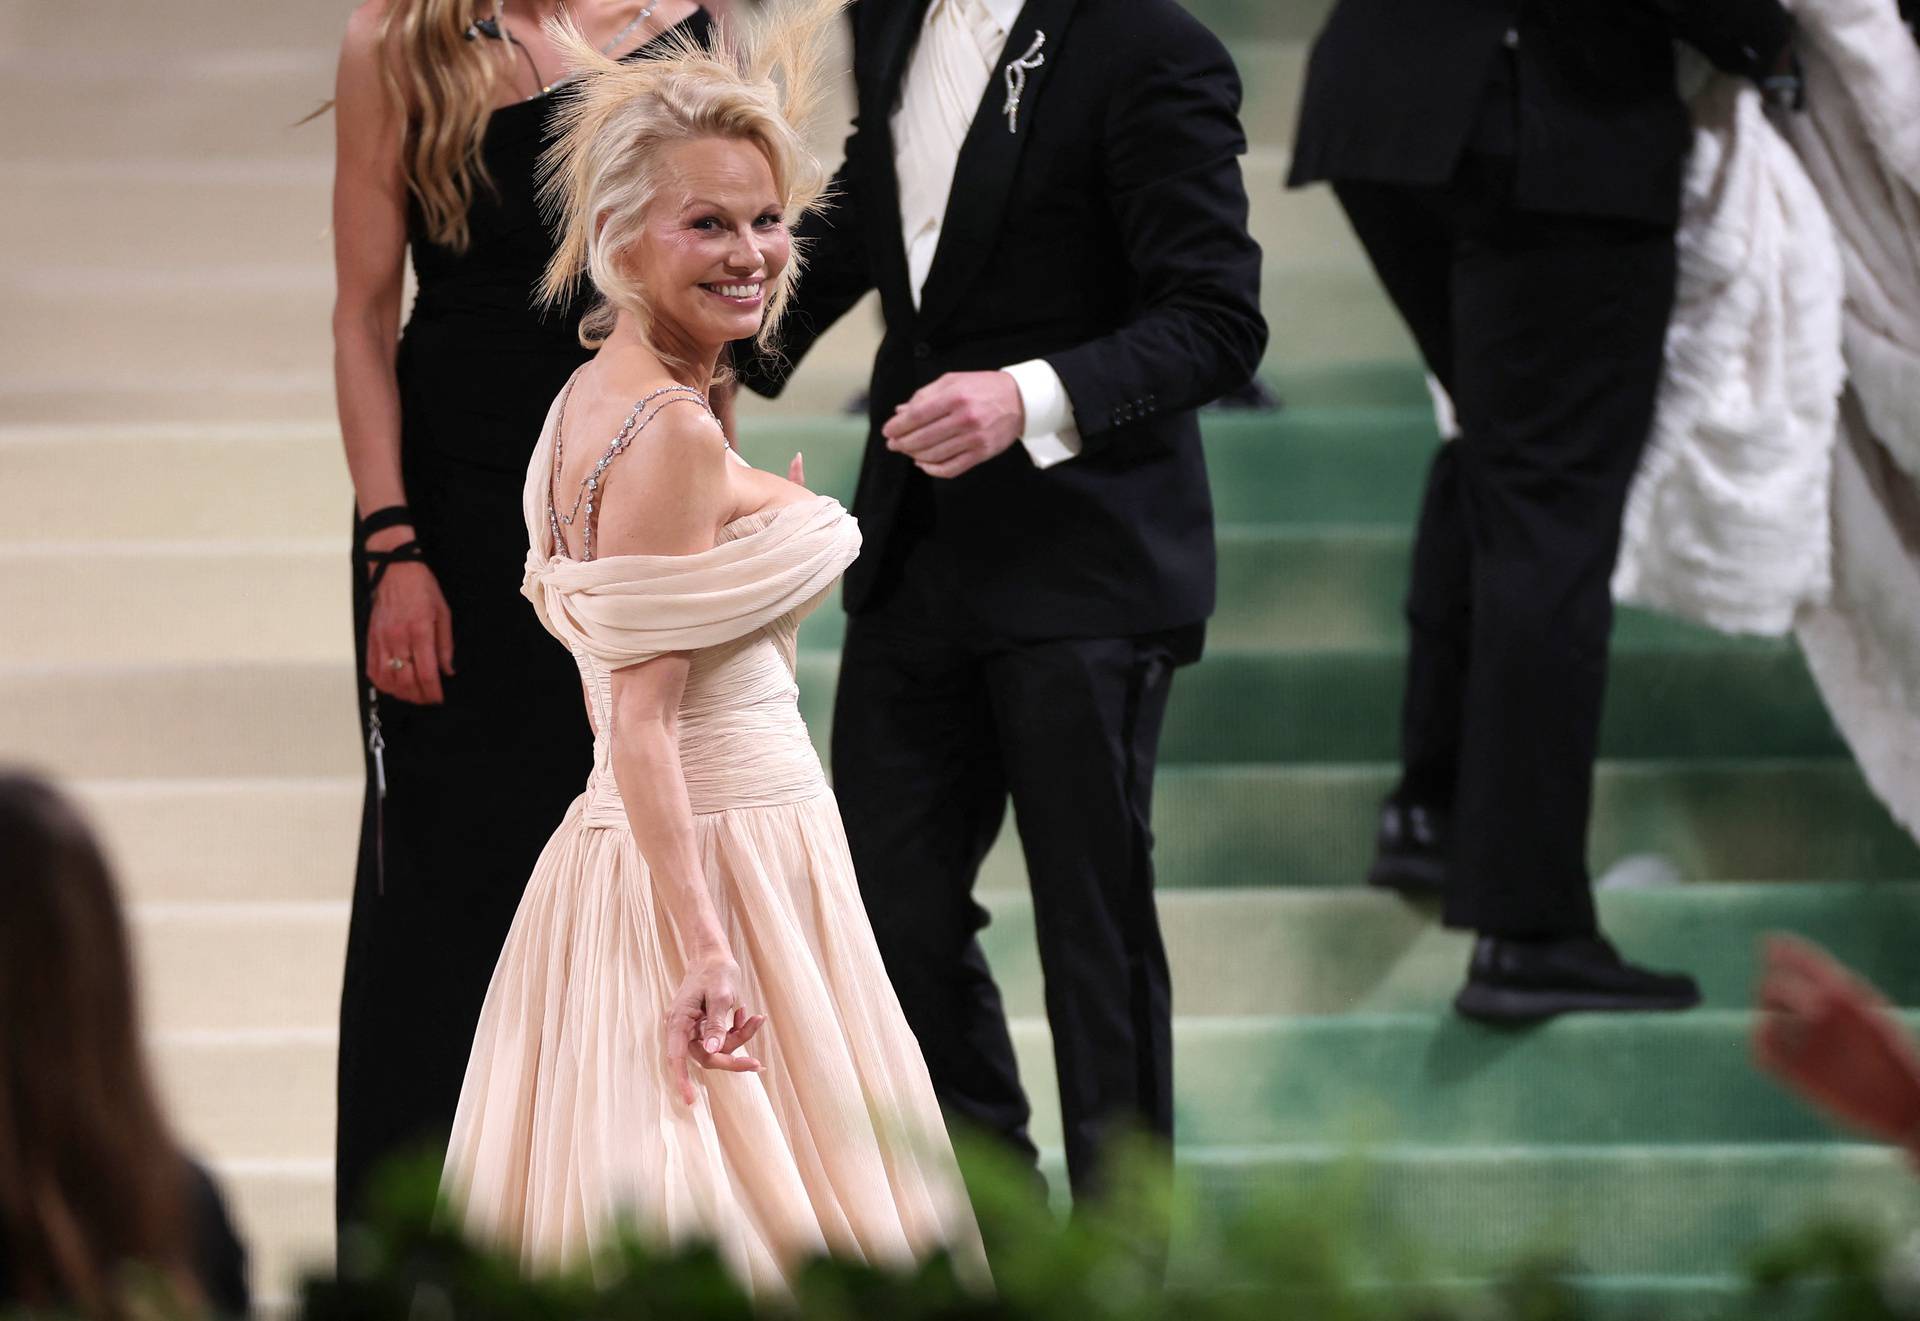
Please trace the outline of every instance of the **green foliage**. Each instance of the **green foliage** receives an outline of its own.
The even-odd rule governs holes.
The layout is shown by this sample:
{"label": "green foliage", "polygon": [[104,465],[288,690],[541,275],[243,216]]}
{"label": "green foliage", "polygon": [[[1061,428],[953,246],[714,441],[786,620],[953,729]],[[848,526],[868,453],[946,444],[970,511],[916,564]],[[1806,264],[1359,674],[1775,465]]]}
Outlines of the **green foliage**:
{"label": "green foliage", "polygon": [[[1521,1262],[1483,1284],[1434,1284],[1459,1271],[1433,1268],[1412,1244],[1369,1221],[1371,1176],[1360,1158],[1312,1186],[1256,1195],[1231,1208],[1199,1206],[1174,1194],[1164,1153],[1143,1142],[1120,1149],[1103,1199],[1063,1219],[1036,1194],[1032,1175],[986,1144],[963,1145],[963,1166],[992,1260],[993,1292],[971,1292],[944,1255],[905,1275],[829,1259],[812,1262],[797,1275],[792,1301],[754,1306],[709,1248],[665,1250],[630,1232],[606,1255],[571,1272],[528,1278],[512,1263],[464,1240],[438,1198],[437,1170],[431,1161],[388,1171],[368,1224],[345,1245],[341,1275],[308,1280],[302,1298],[303,1321],[739,1321],[766,1316],[822,1321],[1589,1321],[1592,1303],[1549,1257]],[[1842,1225],[1819,1225],[1762,1247],[1755,1257],[1752,1290],[1729,1304],[1725,1321],[1893,1321],[1905,1315],[1889,1299],[1886,1245],[1870,1233]]]}

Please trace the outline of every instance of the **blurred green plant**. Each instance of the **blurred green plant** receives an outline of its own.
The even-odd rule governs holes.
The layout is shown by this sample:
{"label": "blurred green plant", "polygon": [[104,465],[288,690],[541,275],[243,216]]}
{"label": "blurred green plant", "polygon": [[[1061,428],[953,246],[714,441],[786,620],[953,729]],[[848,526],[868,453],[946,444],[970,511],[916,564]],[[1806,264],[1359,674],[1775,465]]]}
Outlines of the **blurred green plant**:
{"label": "blurred green plant", "polygon": [[[792,1300],[755,1306],[708,1247],[665,1249],[630,1231],[607,1253],[570,1271],[527,1277],[515,1263],[466,1240],[440,1200],[436,1162],[409,1163],[390,1169],[377,1186],[368,1221],[344,1244],[339,1275],[310,1277],[301,1294],[302,1321],[746,1321],[763,1315],[821,1321],[1591,1321],[1594,1304],[1559,1263],[1545,1254],[1512,1265],[1483,1283],[1435,1283],[1459,1272],[1433,1269],[1414,1245],[1369,1220],[1370,1175],[1362,1155],[1310,1186],[1250,1193],[1231,1205],[1203,1205],[1174,1193],[1166,1155],[1146,1142],[1117,1147],[1102,1197],[1067,1217],[1058,1216],[1036,1193],[1032,1175],[987,1143],[962,1143],[962,1162],[995,1275],[991,1294],[971,1292],[942,1255],[903,1275],[836,1260],[816,1260],[798,1272]],[[1762,1246],[1755,1254],[1750,1289],[1728,1303],[1725,1321],[1892,1321],[1920,1316],[1920,1263],[1902,1289],[1899,1254],[1867,1228],[1823,1223]]]}
{"label": "blurred green plant", "polygon": [[[1310,1184],[1205,1205],[1174,1193],[1165,1152],[1146,1142],[1118,1147],[1101,1198],[1062,1218],[1038,1196],[1032,1174],[988,1143],[962,1143],[962,1163],[994,1271],[992,1292],[971,1291],[943,1255],[908,1273],[888,1272],[841,1260],[814,1260],[797,1273],[792,1299],[754,1305],[711,1247],[666,1249],[630,1228],[604,1254],[571,1270],[530,1276],[515,1261],[465,1237],[441,1197],[436,1156],[393,1163],[377,1179],[366,1219],[342,1241],[338,1274],[315,1272],[301,1286],[298,1314],[303,1321],[841,1321],[1600,1321],[1595,1301],[1563,1263],[1545,1253],[1458,1281],[1467,1263],[1430,1261],[1404,1236],[1376,1222],[1370,1170],[1362,1154]],[[1748,1285],[1730,1296],[1714,1321],[1920,1321],[1920,1236],[1901,1244],[1866,1226],[1822,1221],[1766,1242],[1752,1254]],[[127,1313],[144,1321],[189,1321],[149,1277],[130,1291],[143,1296]],[[1617,1304],[1606,1307],[1605,1321],[1669,1321],[1657,1305],[1626,1313]],[[0,1305],[0,1318],[46,1321],[59,1314],[8,1311]],[[1696,1302],[1687,1321],[1703,1321]]]}

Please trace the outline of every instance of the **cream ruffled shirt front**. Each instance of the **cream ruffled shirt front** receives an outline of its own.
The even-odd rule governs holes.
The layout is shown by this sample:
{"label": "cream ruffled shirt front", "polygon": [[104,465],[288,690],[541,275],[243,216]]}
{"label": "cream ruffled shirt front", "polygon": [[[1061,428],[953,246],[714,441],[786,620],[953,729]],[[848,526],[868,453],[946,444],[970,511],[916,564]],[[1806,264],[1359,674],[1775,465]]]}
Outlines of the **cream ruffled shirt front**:
{"label": "cream ruffled shirt front", "polygon": [[[933,0],[902,83],[900,100],[891,120],[911,292],[916,308],[939,242],[959,153],[1024,0]],[[1043,469],[1080,453],[1082,441],[1063,382],[1045,359],[1034,359],[1004,368],[1019,388],[1027,422],[1021,440],[1036,467]]]}

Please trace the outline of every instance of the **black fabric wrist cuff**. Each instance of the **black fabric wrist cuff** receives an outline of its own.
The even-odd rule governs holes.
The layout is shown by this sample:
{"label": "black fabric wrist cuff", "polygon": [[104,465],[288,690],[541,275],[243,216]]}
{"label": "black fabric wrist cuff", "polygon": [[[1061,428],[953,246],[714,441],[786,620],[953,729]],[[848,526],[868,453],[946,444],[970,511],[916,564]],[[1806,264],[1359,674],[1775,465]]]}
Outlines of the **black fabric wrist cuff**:
{"label": "black fabric wrist cuff", "polygon": [[361,559],[370,569],[368,588],[370,594],[377,591],[388,570],[396,563],[425,562],[426,558],[423,548],[417,540],[410,540],[388,550],[382,551],[361,550]]}
{"label": "black fabric wrist cuff", "polygon": [[412,526],[413,518],[409,507],[402,503],[381,508],[370,513],[360,520],[359,535],[363,544],[369,536],[399,526]]}

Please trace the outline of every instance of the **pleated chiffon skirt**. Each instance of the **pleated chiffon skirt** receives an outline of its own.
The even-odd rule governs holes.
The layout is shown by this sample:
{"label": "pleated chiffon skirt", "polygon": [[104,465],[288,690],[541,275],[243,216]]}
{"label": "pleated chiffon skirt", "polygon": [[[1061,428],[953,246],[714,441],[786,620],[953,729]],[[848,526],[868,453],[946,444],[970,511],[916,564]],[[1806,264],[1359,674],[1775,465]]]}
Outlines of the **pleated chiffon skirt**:
{"label": "pleated chiffon skirt", "polygon": [[683,1105],[667,1071],[663,1017],[686,966],[682,946],[625,824],[598,824],[588,794],[575,802],[538,861],[501,957],[481,1019],[448,1154],[446,1184],[469,1229],[537,1270],[589,1261],[626,1223],[662,1245],[709,1239],[755,1295],[780,1295],[795,1264],[819,1253],[902,1268],[940,1247],[951,1248],[963,1273],[986,1282],[980,1241],[923,1060],[886,976],[857,889],[836,804],[825,786],[803,800],[695,815],[699,852],[741,973],[742,1004],[769,1017],[748,1050],[767,1065],[759,1075],[695,1070],[696,1103]]}

